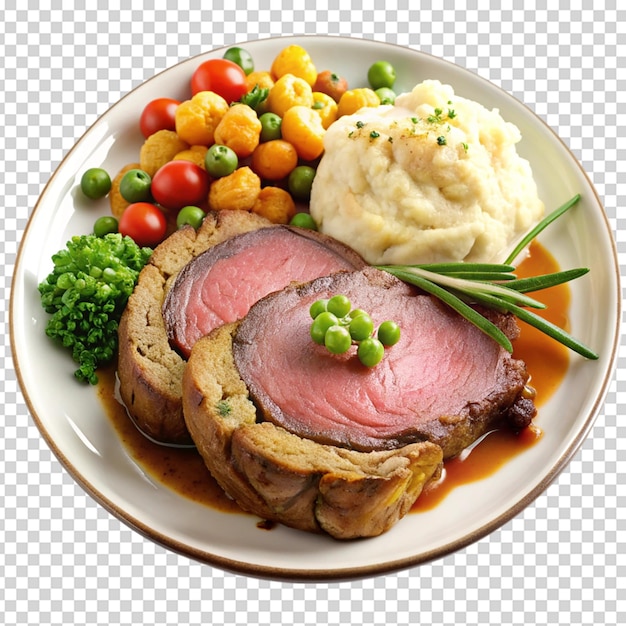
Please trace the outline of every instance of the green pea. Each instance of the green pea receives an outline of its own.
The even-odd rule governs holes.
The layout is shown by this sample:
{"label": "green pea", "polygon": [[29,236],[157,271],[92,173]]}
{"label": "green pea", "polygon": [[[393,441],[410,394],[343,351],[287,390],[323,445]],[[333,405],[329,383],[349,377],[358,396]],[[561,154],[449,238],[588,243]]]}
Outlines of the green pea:
{"label": "green pea", "polygon": [[388,320],[381,323],[377,332],[377,337],[383,345],[388,347],[396,344],[400,340],[401,330],[397,323],[391,320]]}
{"label": "green pea", "polygon": [[358,308],[357,309],[353,309],[349,314],[351,319],[353,319],[361,315],[369,315],[365,310]]}
{"label": "green pea", "polygon": [[265,112],[258,117],[261,124],[260,142],[265,142],[277,139],[281,139],[282,135],[281,131],[282,119],[280,116],[272,112]]}
{"label": "green pea", "polygon": [[67,290],[73,287],[76,282],[76,277],[73,273],[69,272],[65,272],[59,275],[57,279],[57,287],[60,289]]}
{"label": "green pea", "polygon": [[310,198],[311,190],[316,171],[312,166],[300,165],[294,168],[289,175],[288,180],[288,187],[289,191],[294,198],[301,200],[306,201]]}
{"label": "green pea", "polygon": [[339,318],[343,318],[349,314],[351,309],[351,303],[347,296],[341,294],[337,294],[329,299],[327,306],[327,310]]}
{"label": "green pea", "polygon": [[302,212],[294,214],[290,221],[290,225],[311,230],[317,231],[317,225],[315,221],[309,213]]}
{"label": "green pea", "polygon": [[384,355],[384,346],[379,340],[373,337],[370,337],[360,342],[357,351],[357,355],[361,363],[367,367],[374,367],[381,361]]}
{"label": "green pea", "polygon": [[241,67],[246,75],[248,75],[254,71],[254,62],[250,53],[246,50],[240,47],[235,46],[228,49],[224,52],[223,58],[232,61]]}
{"label": "green pea", "polygon": [[326,299],[320,299],[312,303],[310,307],[309,312],[312,318],[315,319],[319,315],[327,310],[327,306],[328,300]]}
{"label": "green pea", "polygon": [[367,76],[371,87],[374,90],[384,87],[391,89],[395,83],[396,77],[396,73],[394,67],[387,61],[377,61],[370,66]]}
{"label": "green pea", "polygon": [[91,199],[98,199],[107,195],[111,188],[112,183],[109,174],[103,168],[90,168],[83,173],[80,183],[81,190],[85,196]]}
{"label": "green pea", "polygon": [[328,328],[325,334],[324,344],[328,351],[334,354],[342,354],[348,351],[348,350],[352,344],[350,333],[346,327],[341,325],[333,325]]}
{"label": "green pea", "polygon": [[150,175],[142,169],[131,169],[124,174],[120,182],[119,190],[121,195],[126,201],[131,203],[149,201],[151,196],[151,186],[152,180]]}
{"label": "green pea", "polygon": [[374,329],[374,325],[372,319],[368,314],[363,312],[363,313],[352,318],[349,324],[349,331],[353,340],[358,341],[363,341],[372,335]]}
{"label": "green pea", "polygon": [[194,229],[198,229],[202,223],[206,215],[206,213],[200,208],[196,206],[191,205],[181,208],[177,215],[176,223],[178,228],[181,228],[186,225],[191,225]]}
{"label": "green pea", "polygon": [[326,311],[321,313],[314,319],[310,329],[310,335],[314,342],[320,345],[324,345],[325,336],[328,329],[332,326],[338,324],[338,319],[335,315],[328,311]]}
{"label": "green pea", "polygon": [[378,97],[380,101],[381,105],[392,105],[395,103],[396,93],[391,89],[386,87],[382,87],[374,91]]}
{"label": "green pea", "polygon": [[103,216],[98,218],[94,224],[93,230],[95,235],[98,237],[103,237],[107,234],[112,233],[118,233],[118,221],[115,217],[111,216]]}
{"label": "green pea", "polygon": [[219,178],[229,175],[237,169],[238,165],[238,158],[235,152],[228,146],[220,144],[213,144],[208,150],[205,156],[205,165],[207,173],[214,178]]}

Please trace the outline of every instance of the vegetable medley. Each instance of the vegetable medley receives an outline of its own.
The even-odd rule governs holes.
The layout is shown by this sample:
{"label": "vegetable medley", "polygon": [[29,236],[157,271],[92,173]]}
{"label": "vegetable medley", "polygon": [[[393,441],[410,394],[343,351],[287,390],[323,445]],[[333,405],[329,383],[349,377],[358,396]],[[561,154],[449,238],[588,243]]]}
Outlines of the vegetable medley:
{"label": "vegetable medley", "polygon": [[395,70],[388,61],[379,61],[363,71],[363,85],[351,89],[344,77],[329,69],[318,71],[309,53],[300,45],[293,44],[281,49],[269,68],[255,68],[253,57],[243,48],[231,47],[219,58],[210,59],[198,65],[190,80],[188,100],[176,101],[166,94],[148,103],[138,115],[139,126],[145,139],[136,162],[127,165],[111,179],[109,173],[95,167],[86,172],[80,184],[86,196],[93,198],[109,197],[112,215],[100,219],[93,229],[96,234],[119,232],[130,237],[140,245],[154,247],[176,228],[189,224],[197,228],[208,210],[242,210],[254,212],[276,223],[315,228],[315,224],[306,210],[298,209],[308,201],[317,163],[324,150],[323,141],[326,130],[340,116],[352,113],[362,107],[394,103]]}
{"label": "vegetable medley", "polygon": [[97,200],[108,196],[112,214],[99,217],[94,223],[93,233],[74,236],[53,258],[53,271],[38,285],[42,306],[50,315],[45,333],[70,351],[79,368],[74,373],[78,380],[96,384],[96,369],[116,357],[118,323],[140,273],[155,247],[175,229],[187,225],[199,228],[208,210],[248,210],[263,216],[272,222],[316,229],[315,223],[306,211],[297,212],[297,203],[307,203],[326,129],[341,115],[351,113],[362,106],[376,106],[393,101],[393,70],[381,80],[380,66],[389,70],[390,64],[381,61],[373,71],[374,81],[386,83],[380,98],[371,86],[349,90],[346,80],[328,69],[318,72],[308,52],[299,45],[289,45],[276,56],[270,69],[256,70],[250,53],[239,47],[228,48],[221,59],[210,59],[197,66],[189,84],[189,99],[181,102],[165,95],[149,102],[138,114],[138,125],[145,140],[135,162],[127,164],[113,177],[101,167],[91,167],[81,175],[80,187],[86,198]]}

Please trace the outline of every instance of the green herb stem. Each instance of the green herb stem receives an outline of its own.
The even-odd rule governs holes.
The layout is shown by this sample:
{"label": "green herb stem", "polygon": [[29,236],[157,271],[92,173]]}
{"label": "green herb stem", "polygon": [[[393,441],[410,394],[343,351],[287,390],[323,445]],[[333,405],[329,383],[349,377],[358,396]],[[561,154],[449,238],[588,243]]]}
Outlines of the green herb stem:
{"label": "green herb stem", "polygon": [[517,277],[512,273],[515,269],[513,265],[497,264],[463,263],[439,263],[435,264],[421,264],[409,266],[415,268],[427,270],[438,274],[473,280],[500,280],[502,281],[513,280]]}
{"label": "green herb stem", "polygon": [[578,203],[581,198],[581,194],[576,194],[574,197],[562,205],[557,209],[541,220],[537,226],[530,230],[526,236],[521,240],[509,255],[504,264],[509,264],[513,262],[522,250],[528,245],[549,225],[557,219],[563,214]]}
{"label": "green herb stem", "polygon": [[505,284],[508,288],[525,293],[538,291],[566,283],[582,276],[589,272],[589,268],[577,268],[548,274],[513,280]]}
{"label": "green herb stem", "polygon": [[[448,275],[442,275],[423,268],[412,267],[410,268],[405,268],[405,274],[418,276],[431,282],[471,295],[477,295],[481,293],[492,294],[504,299],[516,302],[523,305],[535,308],[545,308],[544,304],[534,299],[524,295],[519,291],[510,289],[499,284],[495,283],[456,277]],[[378,267],[391,273],[396,273],[394,266],[380,266]]]}
{"label": "green herb stem", "polygon": [[585,275],[589,268],[577,268],[533,277],[517,278],[512,262],[527,245],[550,224],[581,200],[578,194],[546,217],[522,239],[503,264],[473,263],[443,263],[408,265],[381,265],[377,267],[429,293],[451,307],[510,352],[514,350],[511,342],[501,330],[472,306],[477,304],[493,310],[510,313],[588,359],[597,359],[598,355],[562,329],[526,308],[545,309],[545,304],[524,294],[538,291],[568,282]]}
{"label": "green herb stem", "polygon": [[585,346],[564,330],[538,315],[511,302],[507,302],[484,293],[475,294],[477,302],[491,308],[498,309],[512,313],[519,319],[531,325],[586,358],[594,360],[598,358],[597,354]]}
{"label": "green herb stem", "polygon": [[434,296],[452,308],[463,317],[473,324],[490,337],[496,341],[509,352],[513,351],[512,345],[509,339],[500,328],[486,318],[475,309],[453,293],[426,279],[412,272],[406,272],[398,268],[391,269],[383,267],[381,269],[393,274],[398,278],[413,285]]}

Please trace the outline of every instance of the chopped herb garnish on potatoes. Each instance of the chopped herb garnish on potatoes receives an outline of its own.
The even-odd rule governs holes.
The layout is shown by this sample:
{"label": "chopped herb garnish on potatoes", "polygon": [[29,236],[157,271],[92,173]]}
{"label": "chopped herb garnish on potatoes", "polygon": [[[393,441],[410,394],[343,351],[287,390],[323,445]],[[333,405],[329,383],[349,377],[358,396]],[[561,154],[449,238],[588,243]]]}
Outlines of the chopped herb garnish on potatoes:
{"label": "chopped herb garnish on potatoes", "polygon": [[38,286],[42,305],[45,311],[52,315],[46,326],[46,334],[72,352],[73,360],[80,365],[74,374],[78,380],[95,384],[98,380],[96,373],[97,367],[111,361],[116,353],[118,342],[117,329],[123,311],[136,283],[139,273],[152,254],[151,248],[141,248],[131,239],[116,233],[99,237],[92,235],[73,236],[67,243],[67,247],[52,256],[54,267],[51,273]]}

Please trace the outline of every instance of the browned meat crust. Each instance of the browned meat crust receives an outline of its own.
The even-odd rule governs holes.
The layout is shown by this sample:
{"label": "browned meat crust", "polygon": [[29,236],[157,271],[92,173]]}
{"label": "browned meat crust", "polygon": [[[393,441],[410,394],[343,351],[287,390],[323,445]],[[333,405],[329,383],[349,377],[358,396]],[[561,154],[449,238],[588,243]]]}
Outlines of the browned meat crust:
{"label": "browned meat crust", "polygon": [[[205,275],[214,263],[227,258],[237,252],[259,247],[259,255],[274,251],[263,249],[280,244],[285,246],[302,276],[318,276],[321,267],[326,272],[364,267],[365,263],[357,253],[343,244],[320,233],[273,224],[261,217],[244,211],[223,211],[208,214],[197,233],[190,227],[176,232],[156,248],[149,263],[144,269],[122,317],[119,330],[120,344],[118,370],[121,398],[140,429],[152,438],[165,443],[192,443],[182,417],[181,379],[189,346],[196,340],[173,334],[171,329],[184,328],[180,317],[186,314],[185,304],[178,295],[170,298],[172,293],[180,294],[179,284],[192,300],[197,296]],[[241,286],[250,298],[250,287],[255,285],[263,291],[268,283],[252,276],[239,284],[232,285],[230,293],[233,299]],[[289,282],[290,274],[271,274]]]}
{"label": "browned meat crust", "polygon": [[432,443],[414,443],[395,450],[362,452],[320,444],[293,434],[268,422],[257,423],[257,411],[233,362],[232,339],[238,322],[221,327],[195,344],[183,376],[183,406],[187,426],[208,468],[225,491],[246,511],[306,531],[325,532],[338,539],[375,536],[386,531],[407,513],[427,482],[441,470],[442,450]]}
{"label": "browned meat crust", "polygon": [[151,260],[142,271],[135,289],[122,316],[118,333],[119,341],[118,373],[121,397],[131,417],[142,431],[158,441],[181,444],[192,443],[182,415],[181,382],[185,362],[169,345],[161,310],[164,298],[173,278],[191,259],[211,247],[237,234],[272,225],[268,220],[244,211],[226,211],[219,213],[209,213],[198,231],[188,227],[175,232],[154,250]]}

